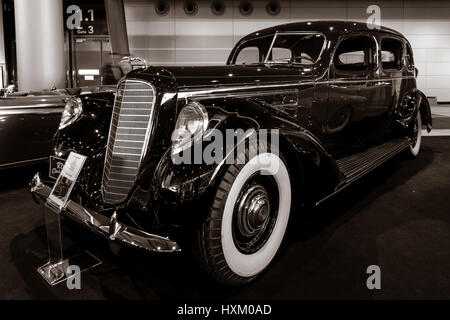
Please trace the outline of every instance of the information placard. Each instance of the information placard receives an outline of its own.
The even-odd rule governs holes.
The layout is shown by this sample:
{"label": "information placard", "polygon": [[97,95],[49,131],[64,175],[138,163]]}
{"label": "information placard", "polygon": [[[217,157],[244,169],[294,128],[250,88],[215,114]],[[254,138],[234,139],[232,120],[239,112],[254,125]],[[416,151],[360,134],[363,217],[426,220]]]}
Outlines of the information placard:
{"label": "information placard", "polygon": [[75,183],[82,169],[86,159],[86,157],[82,155],[72,152],[69,156],[55,184],[49,197],[49,201],[56,205],[57,208],[61,211],[66,205]]}

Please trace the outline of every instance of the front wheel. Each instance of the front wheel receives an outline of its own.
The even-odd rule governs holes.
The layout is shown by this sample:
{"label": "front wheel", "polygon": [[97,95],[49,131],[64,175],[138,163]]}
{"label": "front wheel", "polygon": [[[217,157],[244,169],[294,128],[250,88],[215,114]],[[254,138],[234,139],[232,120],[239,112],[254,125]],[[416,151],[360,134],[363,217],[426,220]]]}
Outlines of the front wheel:
{"label": "front wheel", "polygon": [[255,157],[245,164],[241,165],[234,164],[229,166],[218,188],[212,208],[198,235],[198,250],[200,261],[208,274],[221,283],[228,285],[241,285],[251,281],[267,268],[274,258],[283,240],[288,224],[291,207],[291,184],[287,168],[281,157],[272,153],[265,153]]}

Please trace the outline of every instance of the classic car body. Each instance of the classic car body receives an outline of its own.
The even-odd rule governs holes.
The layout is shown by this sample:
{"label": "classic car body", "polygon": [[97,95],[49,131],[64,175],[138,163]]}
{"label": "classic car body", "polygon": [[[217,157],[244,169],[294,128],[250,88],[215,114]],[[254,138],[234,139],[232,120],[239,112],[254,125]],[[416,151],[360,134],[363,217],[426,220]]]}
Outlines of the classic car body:
{"label": "classic car body", "polygon": [[[287,24],[252,33],[238,42],[225,66],[211,67],[152,67],[132,72],[119,83],[116,94],[100,93],[82,97],[83,112],[76,120],[55,135],[53,155],[64,159],[73,151],[88,157],[72,196],[64,211],[71,217],[110,239],[152,251],[170,252],[192,247],[206,271],[218,281],[228,284],[240,284],[250,281],[263,271],[272,260],[283,238],[290,212],[297,215],[307,206],[321,203],[385,161],[401,152],[416,156],[420,149],[421,125],[431,130],[431,114],[427,99],[416,87],[414,62],[411,47],[402,34],[390,29],[369,30],[365,24],[350,22],[328,21]],[[171,138],[181,120],[195,113],[205,120],[205,129],[225,130],[276,129],[279,133],[279,157],[267,152],[266,158],[281,165],[279,172],[268,172],[269,178],[260,177],[262,170],[250,160],[243,165],[226,163],[177,165],[173,163],[174,143]],[[45,199],[51,190],[36,176],[32,188],[33,193]],[[241,176],[245,170],[254,173],[245,179]],[[248,136],[236,144],[244,143]]]}
{"label": "classic car body", "polygon": [[[108,89],[107,87],[86,88],[55,90],[44,90],[35,92],[19,93],[10,94],[5,97],[0,98],[0,170],[8,168],[33,164],[35,163],[48,161],[50,155],[52,151],[52,140],[60,122],[62,113],[66,104],[67,99],[74,95],[80,95]],[[109,87],[110,92],[115,87]]]}

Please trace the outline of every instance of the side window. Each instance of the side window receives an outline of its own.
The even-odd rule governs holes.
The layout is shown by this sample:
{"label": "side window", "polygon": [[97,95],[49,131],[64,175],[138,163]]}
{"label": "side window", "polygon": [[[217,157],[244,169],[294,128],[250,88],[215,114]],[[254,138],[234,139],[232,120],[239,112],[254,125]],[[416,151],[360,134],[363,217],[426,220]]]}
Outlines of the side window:
{"label": "side window", "polygon": [[403,45],[401,41],[396,40],[394,39],[386,38],[382,39],[381,46],[381,51],[382,67],[386,70],[392,69],[400,70],[402,66],[403,49]]}
{"label": "side window", "polygon": [[365,62],[365,52],[363,51],[354,51],[350,52],[345,52],[339,55],[339,63],[344,65],[355,64],[364,64]]}
{"label": "side window", "polygon": [[315,64],[320,58],[321,53],[325,43],[325,37],[320,34],[285,34],[281,33],[276,36],[272,49],[269,54],[267,62],[274,63],[287,63],[307,65]]}
{"label": "side window", "polygon": [[246,47],[240,51],[236,59],[236,60],[235,64],[239,65],[256,63],[260,62],[260,55],[259,48],[257,47]]}
{"label": "side window", "polygon": [[341,70],[354,71],[367,71],[374,62],[374,58],[373,57],[376,50],[375,42],[371,37],[365,36],[358,36],[345,39],[339,45],[336,51],[334,58],[334,63],[336,68]]}

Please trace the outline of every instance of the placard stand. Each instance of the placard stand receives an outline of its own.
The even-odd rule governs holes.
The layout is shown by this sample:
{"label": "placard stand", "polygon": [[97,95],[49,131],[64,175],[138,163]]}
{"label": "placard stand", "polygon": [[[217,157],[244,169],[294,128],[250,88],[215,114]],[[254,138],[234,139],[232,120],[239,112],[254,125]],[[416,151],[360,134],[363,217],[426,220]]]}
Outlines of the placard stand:
{"label": "placard stand", "polygon": [[71,152],[47,200],[41,202],[40,206],[44,216],[47,236],[49,260],[46,264],[37,270],[40,275],[52,286],[77,276],[82,272],[101,264],[100,260],[87,251],[81,253],[68,259],[64,259],[64,250],[62,241],[61,222],[61,214],[70,202],[69,199],[71,192],[86,159],[85,156]]}
{"label": "placard stand", "polygon": [[[77,276],[81,273],[99,265],[102,263],[99,259],[87,251],[85,251],[70,258],[64,260],[64,252],[61,229],[61,214],[58,208],[50,201],[44,202],[42,200],[40,206],[44,216],[47,236],[49,260],[46,264],[37,269],[38,273],[52,286],[56,285],[69,279]],[[76,265],[77,268],[71,269],[68,268]]]}

